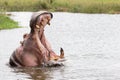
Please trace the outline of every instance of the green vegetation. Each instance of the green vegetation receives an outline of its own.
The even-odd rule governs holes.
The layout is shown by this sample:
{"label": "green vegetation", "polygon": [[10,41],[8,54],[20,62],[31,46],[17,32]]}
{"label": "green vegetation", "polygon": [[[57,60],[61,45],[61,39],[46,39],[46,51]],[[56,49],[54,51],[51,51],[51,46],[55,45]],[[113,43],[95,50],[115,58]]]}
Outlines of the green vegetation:
{"label": "green vegetation", "polygon": [[14,21],[10,19],[7,15],[3,14],[0,14],[0,31],[1,29],[5,29],[18,28],[19,27],[17,22]]}
{"label": "green vegetation", "polygon": [[[1,14],[1,12],[8,11],[37,11],[41,10],[58,11],[65,11],[72,12],[89,13],[120,13],[120,0],[0,0],[0,13]],[[17,27],[18,24],[6,16],[7,15],[0,15],[0,24],[0,29],[5,29]]]}
{"label": "green vegetation", "polygon": [[43,10],[58,11],[65,11],[74,12],[89,13],[119,13],[120,11],[120,0],[0,0],[0,9],[2,9],[8,11],[36,11]]}

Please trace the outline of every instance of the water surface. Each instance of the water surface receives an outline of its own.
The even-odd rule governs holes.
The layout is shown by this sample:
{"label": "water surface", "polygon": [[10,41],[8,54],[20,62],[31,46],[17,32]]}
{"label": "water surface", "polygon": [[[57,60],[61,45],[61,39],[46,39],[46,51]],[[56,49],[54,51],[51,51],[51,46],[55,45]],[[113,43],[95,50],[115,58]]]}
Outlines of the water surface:
{"label": "water surface", "polygon": [[19,22],[19,25],[24,27],[20,28],[7,30],[1,30],[0,33],[0,79],[3,80],[55,80],[120,80],[120,21],[120,15],[118,14],[111,15],[105,14],[91,14],[71,13],[63,13],[57,12],[53,13],[54,17],[51,22],[51,26],[46,26],[45,32],[46,36],[52,45],[53,50],[59,55],[59,51],[60,47],[63,47],[67,61],[66,61],[64,66],[62,67],[48,68],[10,68],[10,67],[6,65],[12,52],[20,45],[20,40],[22,40],[22,35],[25,33],[29,33],[29,22],[32,12],[12,12],[12,14],[11,18]]}

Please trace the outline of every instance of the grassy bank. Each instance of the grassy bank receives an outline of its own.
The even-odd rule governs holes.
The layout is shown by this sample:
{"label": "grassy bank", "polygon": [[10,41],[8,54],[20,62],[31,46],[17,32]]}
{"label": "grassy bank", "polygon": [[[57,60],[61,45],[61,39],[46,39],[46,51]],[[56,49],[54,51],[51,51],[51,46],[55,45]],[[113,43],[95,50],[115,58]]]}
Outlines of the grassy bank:
{"label": "grassy bank", "polygon": [[89,13],[119,13],[120,11],[120,0],[1,0],[0,3],[0,9],[2,9],[8,11],[34,11],[43,10],[58,11],[65,11],[74,12]]}
{"label": "grassy bank", "polygon": [[0,14],[0,31],[1,29],[5,29],[18,28],[19,27],[17,22],[16,22],[12,20],[7,16],[3,14]]}

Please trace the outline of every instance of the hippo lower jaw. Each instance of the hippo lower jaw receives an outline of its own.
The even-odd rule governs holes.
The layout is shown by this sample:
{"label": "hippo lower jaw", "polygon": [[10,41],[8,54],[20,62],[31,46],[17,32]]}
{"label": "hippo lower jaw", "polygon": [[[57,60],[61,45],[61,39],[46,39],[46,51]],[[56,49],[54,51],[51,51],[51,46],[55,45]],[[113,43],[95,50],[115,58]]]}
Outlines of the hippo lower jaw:
{"label": "hippo lower jaw", "polygon": [[56,61],[54,60],[47,61],[46,64],[43,65],[46,67],[53,67],[64,66],[64,63],[65,59],[60,59]]}
{"label": "hippo lower jaw", "polygon": [[52,67],[63,66],[64,61],[65,61],[64,55],[64,51],[61,47],[60,52],[60,56],[51,57],[49,53],[49,57],[48,55],[49,58],[47,62],[46,60],[43,65],[43,66],[48,67]]}

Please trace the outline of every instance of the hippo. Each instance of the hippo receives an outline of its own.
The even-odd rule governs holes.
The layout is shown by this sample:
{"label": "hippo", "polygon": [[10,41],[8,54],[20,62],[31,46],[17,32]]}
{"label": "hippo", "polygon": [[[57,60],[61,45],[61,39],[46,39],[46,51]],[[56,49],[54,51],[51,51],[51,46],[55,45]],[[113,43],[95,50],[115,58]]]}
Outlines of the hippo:
{"label": "hippo", "polygon": [[53,51],[49,42],[46,38],[44,33],[44,29],[47,24],[50,25],[50,21],[53,17],[53,14],[51,12],[45,11],[40,11],[38,12],[34,12],[32,16],[31,15],[30,24],[30,32],[28,35],[27,33],[23,35],[23,41],[19,42],[21,43],[19,47],[15,49],[10,57],[9,62],[9,63],[11,67],[32,67],[49,66],[61,66],[63,65],[62,61],[64,61],[64,51],[61,47],[60,51],[60,55],[58,55]]}

